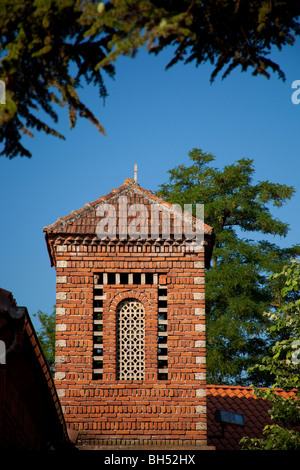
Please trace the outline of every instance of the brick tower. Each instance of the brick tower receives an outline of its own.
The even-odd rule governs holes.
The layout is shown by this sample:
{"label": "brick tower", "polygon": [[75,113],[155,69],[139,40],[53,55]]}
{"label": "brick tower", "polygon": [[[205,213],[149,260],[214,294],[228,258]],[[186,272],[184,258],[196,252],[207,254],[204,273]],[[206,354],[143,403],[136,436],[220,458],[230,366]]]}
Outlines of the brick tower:
{"label": "brick tower", "polygon": [[[204,244],[188,251],[184,237],[176,238],[171,213],[171,232],[169,238],[142,236],[145,231],[145,217],[139,217],[140,237],[130,236],[130,225],[136,222],[127,207],[144,207],[143,216],[157,206],[168,212],[171,206],[140,186],[130,177],[119,188],[63,218],[44,229],[51,265],[55,266],[57,275],[56,314],[56,347],[55,382],[69,429],[78,432],[77,444],[81,448],[95,448],[106,445],[169,446],[185,445],[206,446],[205,298],[204,285],[204,269],[209,267],[214,238],[213,229],[204,224]],[[116,223],[111,225],[111,236],[102,236],[103,206],[111,210],[109,222],[115,217]]]}

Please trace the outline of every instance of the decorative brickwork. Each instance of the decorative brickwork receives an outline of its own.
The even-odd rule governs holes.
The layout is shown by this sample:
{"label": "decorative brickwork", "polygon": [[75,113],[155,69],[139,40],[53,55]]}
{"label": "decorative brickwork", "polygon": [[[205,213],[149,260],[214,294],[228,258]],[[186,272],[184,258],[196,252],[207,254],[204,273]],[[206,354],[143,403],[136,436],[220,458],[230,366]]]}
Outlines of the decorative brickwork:
{"label": "decorative brickwork", "polygon": [[[68,428],[79,431],[79,441],[87,443],[129,442],[143,443],[206,444],[205,315],[204,269],[209,261],[209,251],[213,242],[212,228],[206,226],[206,245],[195,252],[186,251],[183,240],[106,240],[95,237],[97,204],[91,203],[82,214],[63,219],[45,229],[49,254],[57,272],[56,359],[55,375],[57,388],[64,411]],[[151,199],[155,201],[155,197],[128,178],[121,187],[113,191],[106,200],[114,197],[121,192],[135,201],[137,193],[140,202]],[[127,347],[137,350],[128,358],[129,364],[136,359],[139,368],[132,373],[127,373],[130,368],[123,358],[123,354]],[[130,334],[138,335],[142,334],[135,346],[129,340]],[[133,329],[130,333],[119,332],[130,323]],[[136,306],[139,312],[137,317],[133,313]]]}

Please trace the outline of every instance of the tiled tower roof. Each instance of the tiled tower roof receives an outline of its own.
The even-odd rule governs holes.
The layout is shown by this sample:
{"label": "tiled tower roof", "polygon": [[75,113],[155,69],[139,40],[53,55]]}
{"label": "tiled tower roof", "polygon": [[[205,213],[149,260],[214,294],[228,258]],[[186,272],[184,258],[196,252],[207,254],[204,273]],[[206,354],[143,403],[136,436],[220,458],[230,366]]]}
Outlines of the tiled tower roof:
{"label": "tiled tower roof", "polygon": [[[90,241],[94,243],[99,243],[99,238],[97,235],[97,226],[102,217],[97,214],[98,208],[104,204],[109,204],[115,207],[117,215],[121,217],[119,202],[121,197],[126,197],[128,206],[135,204],[142,204],[150,214],[152,205],[159,206],[161,210],[170,213],[171,221],[171,233],[174,226],[174,220],[178,220],[174,214],[172,209],[174,206],[155,195],[150,191],[143,188],[131,178],[127,178],[120,187],[111,190],[110,193],[84,205],[84,207],[74,210],[69,214],[63,217],[58,218],[57,221],[48,226],[44,227],[45,236],[52,266],[54,263],[54,255],[51,246],[50,240],[59,235],[65,236],[68,235],[72,237],[77,236],[80,243],[83,236],[88,236]],[[205,245],[208,245],[206,249],[206,267],[209,267],[210,258],[214,241],[214,232],[213,228],[204,223],[203,226]],[[127,223],[130,224],[135,217],[127,215]]]}

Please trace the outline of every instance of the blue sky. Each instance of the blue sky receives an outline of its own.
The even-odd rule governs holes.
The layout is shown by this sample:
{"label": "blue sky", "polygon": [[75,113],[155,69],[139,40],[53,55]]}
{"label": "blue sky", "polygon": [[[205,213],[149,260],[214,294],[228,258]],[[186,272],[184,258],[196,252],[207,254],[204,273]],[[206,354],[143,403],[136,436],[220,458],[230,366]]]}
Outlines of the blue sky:
{"label": "blue sky", "polygon": [[96,89],[85,87],[80,94],[106,128],[107,136],[103,137],[91,124],[81,119],[71,132],[66,112],[62,112],[58,128],[66,137],[66,142],[40,133],[33,139],[24,139],[32,152],[32,158],[0,159],[1,228],[0,233],[0,287],[12,291],[18,304],[27,306],[36,328],[38,324],[33,315],[39,310],[50,313],[55,302],[55,269],[51,268],[42,228],[122,184],[125,178],[133,176],[135,162],[138,166],[138,181],[141,186],[154,191],[168,178],[167,170],[183,163],[189,164],[188,152],[196,147],[216,155],[214,166],[221,168],[244,157],[253,159],[255,168],[254,181],[264,180],[294,186],[297,194],[281,209],[271,209],[274,215],[290,225],[290,231],[286,239],[268,238],[283,247],[299,243],[300,169],[299,156],[300,106],[292,103],[292,82],[300,79],[299,55],[300,43],[272,56],[279,61],[286,74],[285,83],[274,75],[269,80],[236,70],[224,80],[218,77],[213,85],[209,82],[212,66],[178,65],[164,71],[170,55],[168,51],[155,58],[141,51],[135,59],[121,58],[116,62],[116,79],[106,79],[109,94],[104,107]]}

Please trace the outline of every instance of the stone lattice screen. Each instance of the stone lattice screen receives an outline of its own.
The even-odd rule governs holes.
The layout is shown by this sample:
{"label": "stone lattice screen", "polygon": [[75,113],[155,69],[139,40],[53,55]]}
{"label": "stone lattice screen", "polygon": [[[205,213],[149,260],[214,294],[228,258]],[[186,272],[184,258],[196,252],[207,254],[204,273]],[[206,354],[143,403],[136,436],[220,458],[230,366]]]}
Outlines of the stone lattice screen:
{"label": "stone lattice screen", "polygon": [[117,310],[117,380],[143,380],[145,375],[145,311],[141,302],[135,299],[129,299],[120,303]]}

